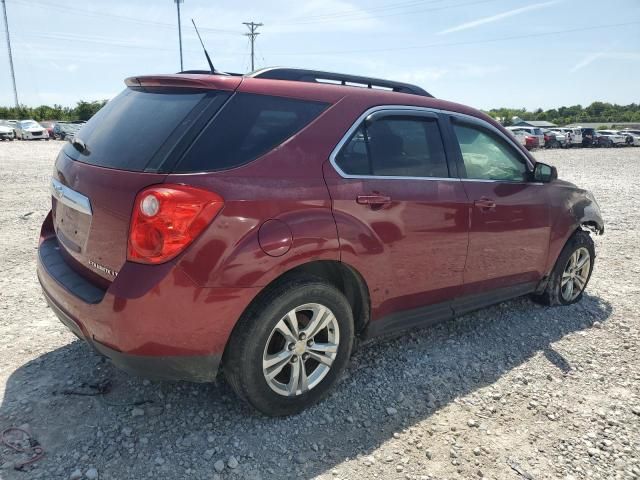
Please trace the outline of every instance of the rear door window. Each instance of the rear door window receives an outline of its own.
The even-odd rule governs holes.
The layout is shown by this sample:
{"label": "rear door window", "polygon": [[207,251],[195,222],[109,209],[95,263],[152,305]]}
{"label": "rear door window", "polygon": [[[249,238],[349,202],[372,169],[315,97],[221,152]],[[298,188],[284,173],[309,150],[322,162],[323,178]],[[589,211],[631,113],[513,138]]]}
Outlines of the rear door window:
{"label": "rear door window", "polygon": [[222,170],[237,167],[250,162],[278,146],[309,124],[327,107],[326,103],[254,94],[236,93],[202,132],[173,171],[179,173]]}
{"label": "rear door window", "polygon": [[397,117],[389,116],[375,121],[368,126],[362,125],[355,132],[336,157],[336,165],[347,175],[391,177],[426,177],[445,178],[449,176],[448,167],[440,132],[436,119],[421,117]]}

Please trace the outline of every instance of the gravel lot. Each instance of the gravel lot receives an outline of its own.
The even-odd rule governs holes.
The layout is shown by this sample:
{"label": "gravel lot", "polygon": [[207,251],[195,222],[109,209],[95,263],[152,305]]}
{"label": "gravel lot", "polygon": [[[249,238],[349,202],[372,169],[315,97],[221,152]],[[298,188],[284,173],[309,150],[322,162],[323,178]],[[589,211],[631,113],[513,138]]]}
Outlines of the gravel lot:
{"label": "gravel lot", "polygon": [[[606,218],[606,234],[596,240],[599,255],[588,293],[580,304],[563,308],[543,308],[524,298],[492,307],[430,329],[417,331],[392,341],[378,342],[357,352],[340,387],[327,401],[295,417],[277,420],[261,417],[239,403],[223,381],[215,385],[170,384],[138,379],[119,372],[67,332],[45,305],[35,274],[36,237],[49,205],[47,183],[60,142],[1,142],[0,153],[0,429],[22,425],[45,447],[45,457],[20,472],[12,467],[22,456],[0,445],[0,479],[142,479],[297,478],[342,479],[549,478],[582,479],[640,478],[640,284],[640,227],[640,148],[551,151],[536,153],[538,159],[557,165],[561,177],[593,190]],[[87,396],[78,393],[94,394],[107,380],[112,387],[105,395]]]}

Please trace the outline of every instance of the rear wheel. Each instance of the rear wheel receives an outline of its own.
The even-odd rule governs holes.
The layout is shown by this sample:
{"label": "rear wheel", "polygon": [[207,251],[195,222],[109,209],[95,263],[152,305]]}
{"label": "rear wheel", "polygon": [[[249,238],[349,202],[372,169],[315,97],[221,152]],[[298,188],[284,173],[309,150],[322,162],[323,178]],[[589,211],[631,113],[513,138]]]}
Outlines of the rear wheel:
{"label": "rear wheel", "polygon": [[534,301],[547,305],[568,305],[578,302],[582,297],[590,278],[594,265],[595,253],[594,242],[590,235],[583,231],[577,231],[567,243],[558,258],[545,290],[542,294],[533,296]]}
{"label": "rear wheel", "polygon": [[313,278],[292,280],[274,289],[255,302],[243,316],[230,339],[223,361],[223,370],[228,381],[237,394],[255,408],[266,415],[277,416],[294,414],[324,398],[336,383],[347,364],[351,353],[354,335],[353,318],[349,303],[342,293],[333,287]]}

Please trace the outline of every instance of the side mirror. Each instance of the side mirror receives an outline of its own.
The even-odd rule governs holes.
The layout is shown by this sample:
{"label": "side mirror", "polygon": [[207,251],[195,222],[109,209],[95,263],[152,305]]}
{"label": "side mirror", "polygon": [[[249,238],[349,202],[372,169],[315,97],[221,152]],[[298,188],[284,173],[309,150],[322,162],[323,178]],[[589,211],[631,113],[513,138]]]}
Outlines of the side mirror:
{"label": "side mirror", "polygon": [[537,162],[534,169],[533,176],[534,181],[538,182],[547,183],[551,182],[557,179],[558,175],[556,167],[552,166],[539,162]]}

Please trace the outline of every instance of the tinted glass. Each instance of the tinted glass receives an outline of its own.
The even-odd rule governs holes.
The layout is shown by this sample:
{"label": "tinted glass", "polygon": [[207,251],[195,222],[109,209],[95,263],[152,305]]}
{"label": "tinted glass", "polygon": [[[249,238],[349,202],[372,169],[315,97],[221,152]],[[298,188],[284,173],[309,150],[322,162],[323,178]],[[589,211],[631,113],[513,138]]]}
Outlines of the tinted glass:
{"label": "tinted glass", "polygon": [[469,125],[454,124],[455,133],[459,143],[467,178],[476,179],[515,181],[522,181],[527,180],[527,168],[524,159],[511,147],[503,140],[488,131]]}
{"label": "tinted glass", "polygon": [[204,99],[206,93],[190,90],[182,92],[155,91],[152,93],[127,89],[113,99],[86,123],[76,135],[87,145],[88,153],[81,153],[70,144],[65,145],[64,152],[73,159],[98,166],[135,171],[142,171],[158,149],[177,128],[189,128],[185,119],[198,103]]}
{"label": "tinted glass", "polygon": [[327,104],[323,103],[252,94],[236,94],[202,132],[184,158],[173,171],[182,173],[189,172],[221,170],[236,167],[247,163],[270,151],[310,123],[326,108]]}
{"label": "tinted glass", "polygon": [[373,122],[368,127],[362,126],[358,129],[336,157],[336,162],[343,172],[350,175],[394,176],[409,177],[435,177],[446,178],[449,174],[446,159],[438,125],[435,120],[422,118],[388,117]]}

